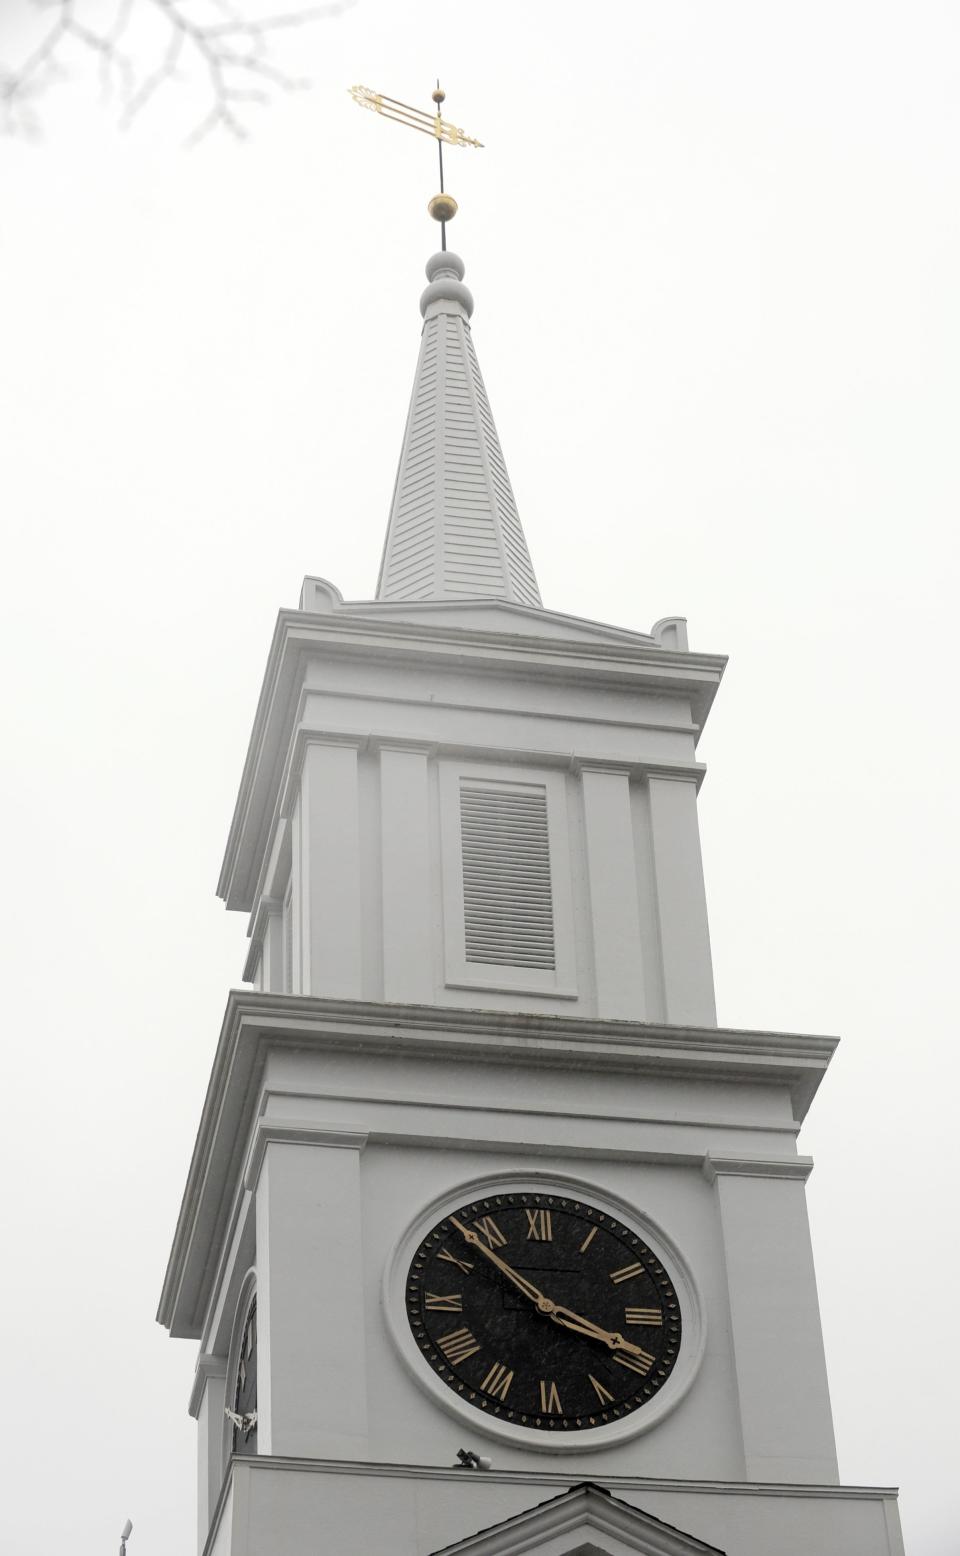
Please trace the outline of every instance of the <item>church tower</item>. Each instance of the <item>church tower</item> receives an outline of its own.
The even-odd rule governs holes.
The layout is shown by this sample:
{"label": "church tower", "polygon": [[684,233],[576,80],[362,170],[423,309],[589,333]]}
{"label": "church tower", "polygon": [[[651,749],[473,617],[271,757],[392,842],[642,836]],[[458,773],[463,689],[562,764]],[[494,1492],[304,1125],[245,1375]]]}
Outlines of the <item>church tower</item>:
{"label": "church tower", "polygon": [[420,349],[375,600],[349,603],[323,578],[305,579],[298,609],[279,612],[218,887],[227,907],[250,915],[245,990],[230,992],[160,1304],[160,1322],[200,1346],[190,1407],[199,1435],[198,1547],[205,1556],[443,1556],[509,1553],[675,1556],[903,1556],[894,1492],[839,1484],[805,1197],[810,1163],[796,1137],[836,1045],[828,1038],[717,1027],[697,816],[698,744],[725,660],[689,649],[683,619],[662,619],[646,634],[559,614],[543,606],[470,332],[473,304],[460,258],[443,250],[428,262]]}

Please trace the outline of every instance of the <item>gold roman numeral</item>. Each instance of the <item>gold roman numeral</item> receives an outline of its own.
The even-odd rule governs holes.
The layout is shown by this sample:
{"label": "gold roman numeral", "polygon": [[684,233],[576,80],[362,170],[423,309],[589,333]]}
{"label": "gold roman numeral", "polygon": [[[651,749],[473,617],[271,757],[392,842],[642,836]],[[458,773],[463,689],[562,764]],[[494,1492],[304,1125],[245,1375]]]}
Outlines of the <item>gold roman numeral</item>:
{"label": "gold roman numeral", "polygon": [[588,1374],[588,1378],[594,1389],[597,1395],[599,1403],[603,1405],[613,1400],[613,1395],[605,1389],[603,1385],[592,1375]]}
{"label": "gold roman numeral", "polygon": [[442,1249],[437,1256],[440,1259],[455,1265],[465,1273],[469,1273],[474,1266],[469,1262],[461,1259],[446,1249]]}
{"label": "gold roman numeral", "polygon": [[458,1312],[462,1312],[462,1294],[458,1293],[446,1295],[429,1292],[425,1292],[424,1305],[427,1310]]}
{"label": "gold roman numeral", "polygon": [[620,1283],[644,1274],[644,1267],[642,1263],[637,1262],[610,1273],[610,1278],[613,1283]]}
{"label": "gold roman numeral", "polygon": [[663,1320],[662,1308],[626,1307],[625,1312],[625,1321],[627,1325],[662,1326]]}
{"label": "gold roman numeral", "polygon": [[581,1254],[585,1252],[596,1235],[598,1230],[597,1226],[593,1226],[580,1246],[579,1251]]}
{"label": "gold roman numeral", "polygon": [[552,1216],[549,1210],[540,1209],[532,1211],[528,1209],[526,1213],[528,1224],[527,1240],[546,1241],[552,1241]]}
{"label": "gold roman numeral", "polygon": [[465,1327],[438,1338],[437,1344],[451,1364],[459,1364],[480,1349],[480,1345],[470,1331]]}
{"label": "gold roman numeral", "polygon": [[501,1400],[505,1401],[515,1373],[507,1370],[505,1366],[495,1362],[480,1386],[482,1390]]}
{"label": "gold roman numeral", "polygon": [[643,1376],[648,1374],[656,1359],[652,1354],[638,1348],[638,1355],[617,1353],[612,1359],[617,1363]]}
{"label": "gold roman numeral", "polygon": [[550,1382],[548,1387],[546,1380],[540,1380],[540,1408],[542,1413],[549,1414],[554,1413],[559,1414],[563,1413],[559,1396],[555,1382]]}
{"label": "gold roman numeral", "polygon": [[488,1215],[478,1220],[475,1220],[473,1224],[481,1236],[486,1239],[487,1243],[490,1248],[502,1247],[506,1244],[507,1240],[502,1233],[493,1218]]}

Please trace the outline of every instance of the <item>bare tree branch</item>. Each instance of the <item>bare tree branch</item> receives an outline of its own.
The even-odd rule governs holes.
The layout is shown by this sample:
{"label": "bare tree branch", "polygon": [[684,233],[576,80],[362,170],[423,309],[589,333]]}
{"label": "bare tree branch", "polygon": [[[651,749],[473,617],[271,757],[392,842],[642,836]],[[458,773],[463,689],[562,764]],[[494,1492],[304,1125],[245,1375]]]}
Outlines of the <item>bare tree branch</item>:
{"label": "bare tree branch", "polygon": [[[15,69],[0,63],[0,132],[35,138],[41,129],[37,102],[54,84],[64,81],[83,58],[96,63],[102,99],[118,96],[121,125],[129,127],[162,87],[192,72],[199,74],[208,105],[187,143],[194,144],[219,128],[241,139],[248,133],[241,113],[246,106],[267,104],[278,93],[302,89],[309,83],[278,65],[272,52],[283,31],[344,13],[356,0],[326,0],[320,4],[305,4],[274,14],[260,12],[257,0],[113,0],[107,21],[91,22],[94,6],[102,19],[103,0],[22,0],[41,20],[38,42]],[[137,23],[148,23],[153,35],[146,43],[133,37]]]}

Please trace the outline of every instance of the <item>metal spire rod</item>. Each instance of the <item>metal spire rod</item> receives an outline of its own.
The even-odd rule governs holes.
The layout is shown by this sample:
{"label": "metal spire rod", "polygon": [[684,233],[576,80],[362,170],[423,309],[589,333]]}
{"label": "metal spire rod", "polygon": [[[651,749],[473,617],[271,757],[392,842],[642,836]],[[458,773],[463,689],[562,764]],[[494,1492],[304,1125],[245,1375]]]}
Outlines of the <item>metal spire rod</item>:
{"label": "metal spire rod", "polygon": [[[440,86],[439,76],[436,82],[436,88],[432,95],[432,99],[436,106],[436,117],[438,125],[442,122],[440,114],[440,105],[445,99],[445,94]],[[443,160],[443,140],[438,132],[437,136],[439,167],[440,191],[441,195],[445,194]],[[441,219],[441,251],[446,252],[446,219]]]}

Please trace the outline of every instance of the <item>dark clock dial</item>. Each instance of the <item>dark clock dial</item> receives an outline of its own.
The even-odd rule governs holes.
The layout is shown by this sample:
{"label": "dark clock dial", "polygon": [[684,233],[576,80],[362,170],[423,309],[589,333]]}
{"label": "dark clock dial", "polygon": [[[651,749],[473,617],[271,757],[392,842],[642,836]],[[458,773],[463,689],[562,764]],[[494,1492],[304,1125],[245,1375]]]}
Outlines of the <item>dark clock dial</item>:
{"label": "dark clock dial", "polygon": [[645,1406],[664,1385],[677,1361],[681,1339],[681,1311],[674,1283],[661,1261],[629,1226],[582,1200],[548,1193],[512,1192],[479,1199],[448,1215],[425,1236],[412,1261],[406,1283],[407,1318],[422,1356],[446,1385],[469,1404],[498,1418],[538,1430],[583,1430],[603,1426]]}
{"label": "dark clock dial", "polygon": [[242,1426],[234,1421],[232,1439],[232,1451],[238,1454],[255,1454],[257,1450],[257,1331],[256,1297],[247,1312],[241,1343],[234,1394],[233,1410],[236,1417],[242,1420]]}

